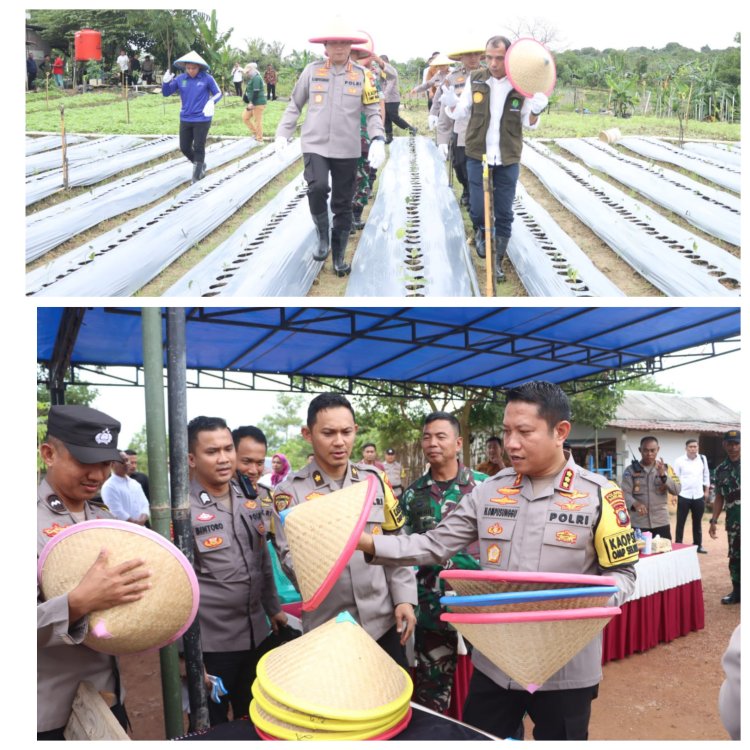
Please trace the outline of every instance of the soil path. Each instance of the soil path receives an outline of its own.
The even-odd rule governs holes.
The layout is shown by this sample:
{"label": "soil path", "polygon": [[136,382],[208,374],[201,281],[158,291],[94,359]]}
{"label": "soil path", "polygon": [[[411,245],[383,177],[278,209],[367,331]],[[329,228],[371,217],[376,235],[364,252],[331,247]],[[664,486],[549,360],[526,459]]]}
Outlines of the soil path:
{"label": "soil path", "polygon": [[[740,607],[722,605],[719,600],[731,589],[727,567],[727,542],[724,527],[720,526],[717,541],[708,538],[708,526],[704,523],[704,545],[710,554],[698,556],[702,573],[705,607],[705,628],[644,653],[606,664],[598,698],[593,704],[590,731],[590,740],[729,740],[720,720],[717,703],[719,689],[724,678],[720,660],[740,617]],[[133,728],[132,738],[138,740],[165,740],[158,654],[129,655],[121,659],[123,681],[128,691],[127,706]],[[529,722],[525,736],[532,738],[532,726]]]}

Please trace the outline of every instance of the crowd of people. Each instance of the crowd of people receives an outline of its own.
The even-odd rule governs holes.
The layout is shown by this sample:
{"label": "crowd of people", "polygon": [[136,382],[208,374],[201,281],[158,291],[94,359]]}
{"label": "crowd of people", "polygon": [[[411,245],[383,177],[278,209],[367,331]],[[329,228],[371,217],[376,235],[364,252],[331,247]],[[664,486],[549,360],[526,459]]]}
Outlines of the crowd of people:
{"label": "crowd of people", "polygon": [[[375,443],[362,444],[360,461],[352,460],[358,428],[354,408],[344,395],[324,392],[310,402],[302,435],[312,448],[303,466],[294,471],[285,455],[276,452],[267,466],[268,445],[264,433],[252,424],[232,428],[220,417],[197,416],[187,424],[190,511],[194,566],[200,589],[199,624],[206,684],[221,685],[208,704],[211,725],[246,716],[257,662],[268,649],[295,635],[277,592],[272,560],[276,556],[286,577],[295,585],[297,572],[280,517],[286,509],[373,477],[378,490],[356,551],[317,610],[302,612],[301,629],[306,632],[347,610],[394,660],[414,674],[414,701],[443,714],[449,708],[458,654],[458,634],[439,619],[445,584],[438,576],[443,567],[595,574],[615,577],[619,590],[610,603],[626,602],[635,585],[636,529],[670,537],[667,498],[675,495],[686,507],[678,519],[678,535],[698,492],[707,492],[707,468],[691,439],[673,468],[659,458],[656,438],[641,441],[641,459],[626,467],[621,488],[604,476],[578,466],[565,446],[571,426],[569,400],[558,386],[538,381],[508,390],[501,438],[492,434],[485,440],[486,458],[476,469],[463,465],[463,437],[457,418],[444,411],[425,415],[420,436],[425,470],[411,478],[390,446],[380,462]],[[39,488],[37,554],[62,529],[85,520],[112,517],[144,526],[150,522],[148,478],[137,468],[137,453],[117,448],[120,422],[106,414],[84,406],[52,406],[40,451],[47,473]],[[113,714],[126,727],[124,693],[116,659],[83,646],[90,612],[138,600],[148,588],[150,573],[138,559],[111,567],[105,550],[73,591],[46,601],[38,588],[38,738],[61,739],[78,683],[84,679],[115,696]],[[601,635],[531,694],[476,650],[473,655],[474,668],[463,720],[496,736],[522,738],[525,714],[534,722],[534,739],[585,739],[601,675]],[[740,602],[739,529],[740,433],[732,430],[723,437],[727,458],[715,469],[716,492],[709,534],[715,538],[718,518],[725,509],[733,590],[723,601],[728,604]],[[573,498],[585,497],[590,511],[574,520],[553,511]],[[733,713],[735,685],[722,690],[722,714],[728,727],[740,721]],[[572,522],[578,544],[572,547],[565,532]],[[610,556],[614,536],[625,556]],[[726,658],[731,665],[740,658],[731,649]],[[498,492],[510,502],[496,506]]]}

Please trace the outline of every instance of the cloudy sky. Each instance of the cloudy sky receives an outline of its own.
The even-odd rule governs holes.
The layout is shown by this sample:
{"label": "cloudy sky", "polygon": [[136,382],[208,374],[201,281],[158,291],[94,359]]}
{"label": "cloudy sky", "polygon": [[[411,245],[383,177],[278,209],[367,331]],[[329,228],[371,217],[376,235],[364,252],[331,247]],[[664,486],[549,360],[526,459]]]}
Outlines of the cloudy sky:
{"label": "cloudy sky", "polygon": [[316,48],[306,40],[324,31],[326,19],[339,13],[356,29],[364,28],[373,36],[377,49],[400,61],[427,56],[434,50],[446,51],[456,44],[484,42],[488,36],[516,28],[518,18],[531,22],[537,19],[557,32],[554,50],[576,49],[588,46],[599,49],[641,46],[660,48],[672,41],[697,50],[706,44],[717,50],[732,46],[735,33],[740,30],[738,3],[719,0],[697,7],[673,0],[630,0],[618,3],[587,0],[563,3],[558,0],[535,0],[521,4],[499,3],[445,4],[405,2],[383,2],[376,13],[372,4],[330,1],[322,5],[298,0],[283,2],[230,4],[217,1],[216,8],[220,29],[234,28],[232,43],[242,49],[245,40],[260,37],[267,41],[279,40],[285,44],[285,52]]}

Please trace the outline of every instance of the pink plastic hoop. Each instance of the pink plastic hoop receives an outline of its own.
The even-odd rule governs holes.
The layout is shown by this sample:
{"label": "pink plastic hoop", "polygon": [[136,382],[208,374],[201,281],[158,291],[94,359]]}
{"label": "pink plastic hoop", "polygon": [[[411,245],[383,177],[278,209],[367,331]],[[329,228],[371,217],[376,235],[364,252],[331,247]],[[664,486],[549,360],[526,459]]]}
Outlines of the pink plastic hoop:
{"label": "pink plastic hoop", "polygon": [[583,619],[610,618],[621,613],[620,607],[596,607],[589,608],[566,610],[546,610],[494,613],[443,613],[439,619],[446,622],[451,622],[473,624],[492,624],[559,621]]}
{"label": "pink plastic hoop", "polygon": [[476,581],[530,583],[538,583],[549,584],[562,583],[574,585],[611,586],[618,586],[617,581],[613,577],[584,574],[576,574],[545,572],[508,571],[486,570],[471,570],[452,569],[440,571],[439,577],[449,581],[453,579]]}

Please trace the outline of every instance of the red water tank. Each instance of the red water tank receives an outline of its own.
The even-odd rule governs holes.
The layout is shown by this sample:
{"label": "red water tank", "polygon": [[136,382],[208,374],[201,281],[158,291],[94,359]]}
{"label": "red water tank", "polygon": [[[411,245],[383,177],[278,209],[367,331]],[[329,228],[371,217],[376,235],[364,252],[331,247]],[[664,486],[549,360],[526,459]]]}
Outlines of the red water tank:
{"label": "red water tank", "polygon": [[102,58],[101,43],[101,32],[96,30],[87,29],[83,29],[74,33],[75,57],[75,61],[80,61],[95,60],[100,61]]}

